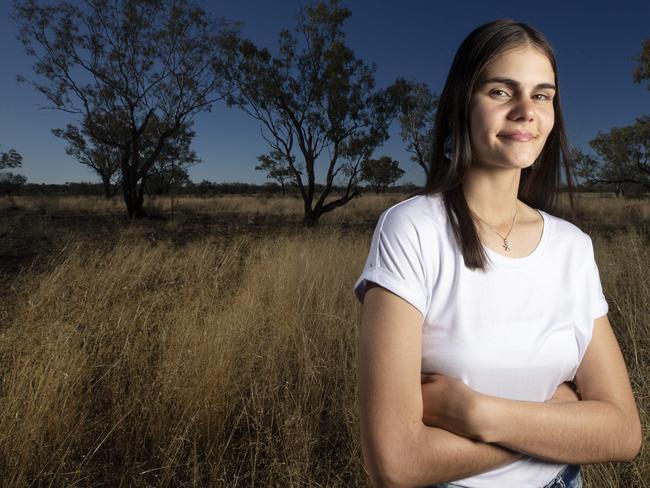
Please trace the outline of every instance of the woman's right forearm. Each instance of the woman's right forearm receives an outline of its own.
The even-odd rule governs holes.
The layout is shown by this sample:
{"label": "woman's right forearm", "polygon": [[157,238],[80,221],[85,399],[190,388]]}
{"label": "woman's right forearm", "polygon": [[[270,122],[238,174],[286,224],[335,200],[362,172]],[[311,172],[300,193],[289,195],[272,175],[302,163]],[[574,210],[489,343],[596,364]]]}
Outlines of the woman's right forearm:
{"label": "woman's right forearm", "polygon": [[[412,436],[402,463],[404,470],[400,478],[404,483],[398,483],[404,486],[420,486],[439,483],[451,482],[489,471],[521,459],[524,454],[493,444],[486,443],[461,436],[443,429],[422,425],[421,429]],[[562,384],[557,389],[550,402],[579,401],[577,394],[566,385]]]}
{"label": "woman's right forearm", "polygon": [[[422,424],[419,428],[411,432],[403,446],[398,450],[400,459],[397,463],[392,464],[397,472],[393,471],[395,483],[387,483],[399,486],[419,486],[456,481],[506,465],[522,458],[524,454],[493,444],[486,443],[456,434],[442,428]],[[562,384],[557,389],[553,397],[549,402],[578,401],[578,396],[568,385]],[[423,384],[423,400],[426,414],[427,406],[439,398],[426,393]]]}
{"label": "woman's right forearm", "polygon": [[411,438],[408,450],[404,454],[400,464],[403,468],[398,481],[398,486],[421,486],[458,480],[488,471],[511,463],[522,458],[522,454],[494,444],[489,444],[457,435],[448,431],[433,427],[428,427],[423,424],[421,429],[415,432]]}

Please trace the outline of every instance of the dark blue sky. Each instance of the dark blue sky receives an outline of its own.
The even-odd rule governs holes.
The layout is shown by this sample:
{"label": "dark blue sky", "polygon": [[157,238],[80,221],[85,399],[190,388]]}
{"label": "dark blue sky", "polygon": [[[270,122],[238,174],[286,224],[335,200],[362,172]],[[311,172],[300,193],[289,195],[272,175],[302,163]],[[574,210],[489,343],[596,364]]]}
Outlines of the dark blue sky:
{"label": "dark blue sky", "polygon": [[[459,1],[451,2],[403,0],[396,2],[359,0],[346,2],[353,12],[345,27],[348,43],[365,62],[375,64],[378,87],[388,86],[397,76],[427,82],[437,94],[441,91],[457,47],[473,28],[495,18],[506,17],[530,23],[545,34],[557,52],[562,100],[570,143],[588,151],[588,141],[601,132],[633,123],[635,118],[650,113],[650,90],[632,82],[633,58],[639,55],[642,41],[650,37],[650,1],[586,2]],[[0,125],[0,152],[14,148],[24,156],[24,164],[20,171],[32,182],[96,181],[96,176],[65,153],[63,142],[51,134],[51,128],[62,127],[75,120],[70,114],[37,108],[47,101],[28,85],[15,83],[17,73],[32,77],[31,61],[16,38],[17,28],[9,17],[9,0],[0,3],[0,40],[1,50],[0,91],[2,95]],[[232,181],[262,183],[269,180],[254,168],[257,156],[268,151],[257,123],[243,112],[216,104],[211,112],[199,115],[195,120],[196,137],[192,145],[203,162],[190,169],[191,180]],[[213,15],[244,22],[243,34],[259,44],[274,49],[278,33],[282,28],[294,26],[295,12],[304,2],[296,1],[240,0],[236,2],[202,2]],[[407,172],[401,181],[423,183],[423,171],[409,160],[395,122],[390,139],[374,156],[386,154],[398,160]],[[321,181],[326,169],[322,161],[317,173]]]}

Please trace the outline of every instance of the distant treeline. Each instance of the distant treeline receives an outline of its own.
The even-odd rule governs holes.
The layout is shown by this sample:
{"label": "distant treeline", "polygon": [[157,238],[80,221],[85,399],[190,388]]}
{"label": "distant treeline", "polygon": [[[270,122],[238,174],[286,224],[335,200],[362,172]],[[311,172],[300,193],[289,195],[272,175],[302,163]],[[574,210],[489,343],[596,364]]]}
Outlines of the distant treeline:
{"label": "distant treeline", "polygon": [[[283,189],[279,184],[270,182],[262,184],[235,182],[228,182],[220,183],[204,180],[199,183],[190,182],[183,186],[174,188],[167,194],[191,196],[210,196],[234,194],[245,195],[255,195],[264,194],[283,195]],[[51,195],[80,196],[84,195],[101,196],[105,195],[102,183],[80,182],[67,182],[63,184],[27,183],[13,194],[18,195]],[[408,184],[390,186],[386,189],[385,193],[411,194],[421,190],[423,186],[407,183]],[[615,189],[602,184],[602,187],[578,188],[575,191],[586,192],[615,192]],[[300,197],[300,192],[298,186],[285,184],[284,190],[286,195]],[[346,188],[334,186],[333,193],[344,193]],[[113,198],[122,198],[121,192],[118,191]],[[374,193],[373,189],[366,187],[366,193]],[[321,191],[321,185],[316,184],[317,191]]]}
{"label": "distant treeline", "polygon": [[[279,184],[270,182],[262,184],[235,182],[229,182],[219,183],[205,180],[199,183],[191,182],[181,187],[172,188],[168,194],[204,196],[231,194],[276,194],[281,195],[284,191]],[[63,184],[27,183],[13,194],[18,195],[65,195],[69,196],[86,195],[105,196],[104,188],[101,183],[81,182],[67,182]],[[413,184],[405,184],[388,187],[386,193],[414,193],[423,187]],[[297,185],[285,184],[285,195],[301,196]],[[346,188],[333,186],[332,190],[336,193],[344,193]],[[316,191],[321,191],[323,185],[315,184]],[[119,189],[115,197],[122,197]],[[366,191],[373,192],[369,187]]]}

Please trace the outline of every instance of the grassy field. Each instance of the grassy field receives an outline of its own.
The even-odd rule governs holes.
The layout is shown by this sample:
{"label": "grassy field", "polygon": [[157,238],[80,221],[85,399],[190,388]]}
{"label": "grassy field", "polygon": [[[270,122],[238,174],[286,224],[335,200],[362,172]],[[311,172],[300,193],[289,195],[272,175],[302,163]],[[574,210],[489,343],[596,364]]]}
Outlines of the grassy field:
{"label": "grassy field", "polygon": [[[294,198],[230,197],[176,199],[174,221],[169,220],[169,199],[148,200],[150,220],[128,223],[122,201],[85,197],[0,198],[0,473],[4,486],[287,486],[341,487],[370,486],[361,464],[356,401],[356,332],[360,309],[351,291],[365,260],[374,224],[381,211],[405,197],[368,195],[324,217],[317,229],[302,229],[302,201]],[[581,195],[575,223],[592,236],[612,322],[628,365],[647,440],[649,420],[650,282],[650,202]],[[583,466],[586,487],[649,487],[650,457],[647,441],[635,462]],[[565,203],[557,214],[569,219]]]}

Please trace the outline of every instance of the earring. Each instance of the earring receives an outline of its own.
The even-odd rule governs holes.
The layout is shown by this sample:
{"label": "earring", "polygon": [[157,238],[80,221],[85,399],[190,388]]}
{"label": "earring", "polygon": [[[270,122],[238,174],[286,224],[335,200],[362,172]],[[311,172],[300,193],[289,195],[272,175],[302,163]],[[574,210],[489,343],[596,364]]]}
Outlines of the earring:
{"label": "earring", "polygon": [[453,153],[453,145],[451,135],[450,133],[445,139],[443,146],[444,154],[445,158],[451,161]]}

